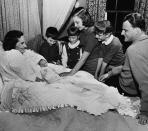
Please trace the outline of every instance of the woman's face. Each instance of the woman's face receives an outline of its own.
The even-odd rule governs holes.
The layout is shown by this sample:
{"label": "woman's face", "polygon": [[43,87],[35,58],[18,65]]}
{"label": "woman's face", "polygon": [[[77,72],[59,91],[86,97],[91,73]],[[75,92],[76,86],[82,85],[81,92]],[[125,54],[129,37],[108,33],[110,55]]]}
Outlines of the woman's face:
{"label": "woman's face", "polygon": [[82,19],[80,17],[76,16],[75,15],[73,19],[74,23],[75,27],[76,27],[80,30],[82,30],[86,27],[83,25]]}
{"label": "woman's face", "polygon": [[25,53],[24,52],[27,46],[25,42],[24,36],[21,36],[18,40],[17,44],[16,45],[16,49],[20,51],[21,53]]}

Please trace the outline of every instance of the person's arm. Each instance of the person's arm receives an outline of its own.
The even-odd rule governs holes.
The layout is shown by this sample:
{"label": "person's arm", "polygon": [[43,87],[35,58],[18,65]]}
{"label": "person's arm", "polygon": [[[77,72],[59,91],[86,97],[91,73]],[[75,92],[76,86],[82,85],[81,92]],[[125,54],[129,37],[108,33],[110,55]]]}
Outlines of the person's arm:
{"label": "person's arm", "polygon": [[83,66],[87,59],[90,54],[89,52],[85,51],[84,51],[81,58],[72,70],[70,71],[71,75],[73,75],[78,72],[81,67]]}
{"label": "person's arm", "polygon": [[61,57],[62,57],[62,65],[65,67],[67,67],[67,62],[68,60],[67,53],[65,45],[63,45],[63,49]]}
{"label": "person's arm", "polygon": [[13,50],[12,51],[8,51],[7,54],[7,60],[8,60],[11,71],[12,71],[20,78],[27,81],[34,81],[36,80],[36,76],[34,72],[30,66],[26,61],[25,57],[23,57],[21,53],[18,52],[20,51]]}
{"label": "person's arm", "polygon": [[110,69],[112,69],[108,72],[107,72],[109,75],[109,77],[113,76],[118,75],[121,73],[123,66],[124,65],[122,65],[118,66],[114,67],[116,66],[109,66]]}
{"label": "person's arm", "polygon": [[[139,123],[144,124],[148,123],[148,65],[146,57],[144,56],[142,52],[140,52],[134,48],[130,48],[127,53],[128,53],[130,63],[132,72],[135,79],[139,85],[139,89],[141,93],[141,105],[139,119]],[[147,121],[146,123],[144,122]]]}
{"label": "person's arm", "polygon": [[38,63],[42,60],[46,60],[45,61],[47,60],[41,55],[33,51],[34,50],[27,49],[23,55],[26,57],[28,58],[26,59],[29,59],[36,64],[40,64]]}
{"label": "person's arm", "polygon": [[41,46],[40,49],[39,54],[42,55],[48,62],[48,58],[49,56],[48,57],[49,51],[48,53],[49,49],[48,51],[49,45],[48,47],[47,43],[44,42]]}
{"label": "person's arm", "polygon": [[102,63],[102,64],[100,72],[99,77],[103,75],[105,72],[107,65],[107,63],[103,62]]}
{"label": "person's arm", "polygon": [[[109,73],[104,74],[107,66],[112,60],[115,55],[117,54],[121,47],[120,41],[111,41],[113,42],[109,44],[111,45],[104,46],[102,49],[104,53],[102,66],[101,69],[99,76],[99,81],[103,81],[105,79],[110,77],[111,75],[112,77],[112,72],[107,72]],[[110,47],[107,47],[108,46]]]}
{"label": "person's arm", "polygon": [[79,71],[82,66],[83,66],[87,59],[90,54],[89,52],[85,51],[84,51],[81,58],[77,63],[73,69],[69,72],[65,72],[60,74],[60,76],[64,76],[73,75]]}
{"label": "person's arm", "polygon": [[98,58],[97,69],[96,67],[95,75],[95,79],[98,79],[98,74],[101,68],[102,62],[103,62],[103,58]]}
{"label": "person's arm", "polygon": [[122,66],[112,67],[112,69],[110,71],[104,74],[99,77],[99,80],[103,82],[113,76],[117,75],[121,73],[122,69],[123,66],[121,65]]}

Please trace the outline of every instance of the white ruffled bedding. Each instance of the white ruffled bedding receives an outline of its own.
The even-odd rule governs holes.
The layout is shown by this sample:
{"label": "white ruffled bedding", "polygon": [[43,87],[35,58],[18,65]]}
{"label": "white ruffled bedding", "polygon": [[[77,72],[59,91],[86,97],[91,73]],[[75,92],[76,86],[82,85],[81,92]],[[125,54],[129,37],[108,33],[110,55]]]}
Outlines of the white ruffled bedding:
{"label": "white ruffled bedding", "polygon": [[[42,73],[48,83],[44,82],[30,82],[21,80],[17,80],[13,81],[8,85],[7,89],[13,87],[14,89],[12,93],[12,97],[11,101],[7,102],[8,107],[12,107],[8,109],[12,111],[12,112],[19,113],[24,113],[41,112],[64,107],[76,107],[78,111],[79,110],[88,112],[90,114],[97,115],[101,115],[101,114],[106,112],[110,109],[115,109],[122,115],[126,115],[130,116],[135,117],[138,112],[137,103],[136,107],[131,100],[131,99],[123,96],[119,94],[116,88],[112,87],[110,87],[94,79],[92,75],[86,72],[82,71],[80,71],[73,76],[63,77],[65,78],[60,78],[57,74],[65,71],[69,71],[69,69],[67,69],[61,66],[50,64],[49,64],[48,68],[43,69]],[[8,91],[4,91],[3,97],[9,96]],[[4,100],[6,99],[5,97]]]}

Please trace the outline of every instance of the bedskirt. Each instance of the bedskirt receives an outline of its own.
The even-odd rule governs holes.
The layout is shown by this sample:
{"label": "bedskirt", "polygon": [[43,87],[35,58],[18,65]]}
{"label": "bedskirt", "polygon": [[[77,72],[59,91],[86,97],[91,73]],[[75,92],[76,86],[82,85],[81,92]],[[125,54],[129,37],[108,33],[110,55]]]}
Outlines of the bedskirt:
{"label": "bedskirt", "polygon": [[47,112],[38,113],[26,114],[15,114],[8,112],[0,112],[0,131],[148,131],[148,125],[142,125],[138,124],[137,120],[131,117],[127,116],[123,116],[119,114],[115,111],[109,111],[99,116],[97,116],[91,115],[86,112],[79,111],[74,108],[69,107],[65,107],[65,108],[54,109]]}

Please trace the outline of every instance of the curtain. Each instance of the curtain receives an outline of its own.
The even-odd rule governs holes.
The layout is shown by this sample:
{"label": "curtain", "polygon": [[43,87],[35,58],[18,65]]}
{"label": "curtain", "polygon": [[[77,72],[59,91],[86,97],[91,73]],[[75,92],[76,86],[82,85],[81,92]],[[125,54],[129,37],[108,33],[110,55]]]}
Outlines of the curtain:
{"label": "curtain", "polygon": [[86,0],[87,4],[87,8],[90,14],[95,22],[99,20],[104,20],[105,18],[106,3],[106,0]]}
{"label": "curtain", "polygon": [[33,38],[37,35],[41,34],[41,29],[39,17],[38,6],[38,1],[36,0],[0,0],[0,40],[3,40],[5,34],[10,30],[11,30],[15,29],[20,30],[24,32],[24,37],[25,35],[26,40],[29,40]]}
{"label": "curtain", "polygon": [[69,16],[76,2],[76,0],[43,0],[43,35],[45,35],[45,33],[46,29],[50,26],[54,26],[55,27],[59,30],[62,26]]}
{"label": "curtain", "polygon": [[135,0],[135,10],[134,8],[135,12],[139,12],[140,13],[144,16],[146,24],[146,31],[148,34],[148,0]]}

